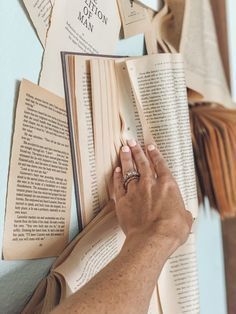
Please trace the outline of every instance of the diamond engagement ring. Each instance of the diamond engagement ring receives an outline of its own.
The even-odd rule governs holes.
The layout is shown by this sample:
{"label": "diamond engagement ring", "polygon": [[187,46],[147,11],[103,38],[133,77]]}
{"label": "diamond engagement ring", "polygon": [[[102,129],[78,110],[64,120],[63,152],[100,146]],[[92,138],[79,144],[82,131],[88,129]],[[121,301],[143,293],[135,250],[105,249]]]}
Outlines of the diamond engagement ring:
{"label": "diamond engagement ring", "polygon": [[140,175],[137,171],[133,170],[132,171],[128,171],[124,176],[123,179],[123,183],[125,190],[127,190],[128,184],[133,180],[139,180]]}

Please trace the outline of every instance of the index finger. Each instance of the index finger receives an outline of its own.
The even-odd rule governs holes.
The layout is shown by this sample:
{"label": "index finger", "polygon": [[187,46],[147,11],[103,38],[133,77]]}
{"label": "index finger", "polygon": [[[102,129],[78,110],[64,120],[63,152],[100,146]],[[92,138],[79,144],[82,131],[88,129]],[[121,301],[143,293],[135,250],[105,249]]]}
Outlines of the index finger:
{"label": "index finger", "polygon": [[155,170],[156,174],[160,177],[161,176],[167,175],[171,175],[170,169],[169,168],[165,160],[160,152],[155,146],[155,145],[152,144],[147,146],[147,150],[151,161]]}

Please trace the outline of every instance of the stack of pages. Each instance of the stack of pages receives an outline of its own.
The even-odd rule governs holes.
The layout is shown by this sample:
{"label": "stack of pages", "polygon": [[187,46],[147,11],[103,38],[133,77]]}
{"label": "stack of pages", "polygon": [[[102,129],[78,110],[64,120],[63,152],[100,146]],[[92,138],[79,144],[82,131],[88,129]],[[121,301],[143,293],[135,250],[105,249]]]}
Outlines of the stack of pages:
{"label": "stack of pages", "polygon": [[219,210],[222,217],[230,217],[236,215],[236,194],[235,196],[236,187],[236,111],[223,108],[219,106],[203,106],[191,106],[190,110],[192,125],[192,132],[194,152],[199,182],[200,190],[202,198],[207,196],[212,207]]}

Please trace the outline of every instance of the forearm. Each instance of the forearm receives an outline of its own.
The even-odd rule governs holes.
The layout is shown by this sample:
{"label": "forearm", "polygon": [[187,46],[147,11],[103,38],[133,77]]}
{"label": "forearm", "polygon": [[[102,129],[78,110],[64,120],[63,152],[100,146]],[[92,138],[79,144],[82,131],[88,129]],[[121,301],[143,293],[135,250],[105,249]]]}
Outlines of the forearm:
{"label": "forearm", "polygon": [[66,300],[52,312],[55,314],[68,313],[90,314],[95,313],[109,313],[146,314],[147,312],[151,296],[162,268],[166,260],[170,253],[171,249],[165,238],[155,239],[145,238],[141,237],[130,237],[125,243],[120,253],[117,257],[80,290]]}

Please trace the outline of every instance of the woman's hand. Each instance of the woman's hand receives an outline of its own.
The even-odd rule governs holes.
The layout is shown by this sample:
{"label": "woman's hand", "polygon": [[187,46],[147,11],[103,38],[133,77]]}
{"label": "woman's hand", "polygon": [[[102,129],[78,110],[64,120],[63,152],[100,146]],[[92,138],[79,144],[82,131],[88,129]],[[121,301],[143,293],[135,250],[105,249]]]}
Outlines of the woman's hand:
{"label": "woman's hand", "polygon": [[[167,166],[165,161],[154,145],[147,146],[148,159],[141,147],[133,141],[129,141],[129,145],[122,148],[120,155],[122,168],[117,168],[114,175],[116,210],[119,222],[127,236],[124,244],[119,254],[109,264],[78,291],[67,299],[53,311],[54,314],[69,313],[84,313],[88,314],[101,313],[119,313],[140,314],[147,313],[153,291],[166,260],[173,251],[187,239],[192,225],[192,216],[185,208],[179,189]],[[123,185],[123,176],[131,171],[131,177],[126,178],[126,190]],[[138,178],[134,171],[138,170],[140,177]],[[112,206],[112,201],[106,209]]]}
{"label": "woman's hand", "polygon": [[[116,168],[114,175],[114,185],[117,217],[120,224],[128,239],[131,238],[137,238],[143,241],[148,238],[152,240],[155,244],[163,238],[169,249],[167,254],[170,255],[182,244],[186,241],[190,232],[192,226],[193,220],[191,213],[185,209],[185,206],[178,186],[161,154],[153,144],[147,147],[147,156],[139,145],[133,140],[129,140],[127,146],[123,146],[120,153],[121,167]],[[124,188],[124,182],[123,177],[129,172],[135,170],[136,168],[141,176],[128,182],[127,189]]]}

